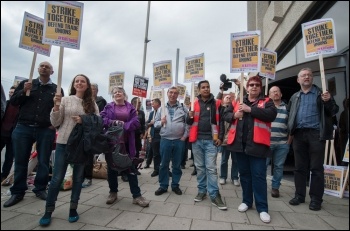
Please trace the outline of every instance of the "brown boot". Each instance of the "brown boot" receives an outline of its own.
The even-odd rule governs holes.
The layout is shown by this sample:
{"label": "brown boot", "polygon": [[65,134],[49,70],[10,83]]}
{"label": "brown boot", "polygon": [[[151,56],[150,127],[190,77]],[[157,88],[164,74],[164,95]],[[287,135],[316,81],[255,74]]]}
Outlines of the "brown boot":
{"label": "brown boot", "polygon": [[106,204],[113,204],[117,199],[117,192],[111,192],[108,197],[107,202],[106,200]]}
{"label": "brown boot", "polygon": [[279,196],[279,189],[276,189],[272,188],[271,192],[271,196],[275,198],[278,198]]}

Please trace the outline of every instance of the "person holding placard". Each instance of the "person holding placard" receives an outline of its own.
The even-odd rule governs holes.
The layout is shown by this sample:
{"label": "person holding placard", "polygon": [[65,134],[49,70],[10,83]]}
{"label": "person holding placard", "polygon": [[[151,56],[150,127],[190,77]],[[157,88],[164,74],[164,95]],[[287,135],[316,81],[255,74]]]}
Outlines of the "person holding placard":
{"label": "person holding placard", "polygon": [[294,206],[305,202],[306,192],[306,184],[309,173],[308,168],[311,172],[311,182],[309,192],[311,199],[309,210],[320,211],[323,200],[324,188],[324,167],[323,169],[324,160],[325,140],[333,140],[333,124],[332,117],[340,110],[334,99],[328,91],[323,92],[319,87],[313,84],[313,71],[309,68],[303,68],[298,72],[297,82],[301,85],[301,90],[295,93],[290,99],[287,109],[289,111],[288,130],[293,137],[293,145],[295,164],[294,178],[296,191],[295,192],[295,197],[288,202]]}
{"label": "person holding placard", "polygon": [[[50,117],[50,113],[54,105],[53,99],[57,91],[57,85],[53,83],[50,77],[54,72],[51,64],[45,61],[39,64],[38,72],[40,76],[31,82],[24,80],[19,84],[10,100],[12,105],[19,105],[20,109],[17,124],[12,134],[12,140],[13,144],[21,144],[13,146],[15,161],[14,183],[10,190],[12,195],[10,199],[4,203],[3,207],[9,207],[14,205],[23,200],[27,188],[27,178],[28,162],[31,152],[33,143],[37,142],[38,159],[39,165],[34,183],[35,187],[33,191],[39,199],[46,200],[47,195],[46,190],[49,179],[49,162],[53,146],[56,133],[55,127],[51,125]],[[30,96],[26,95],[26,91],[30,91]],[[61,88],[61,94],[63,97],[63,91]]]}
{"label": "person holding placard", "polygon": [[221,145],[224,135],[223,123],[221,123],[220,118],[221,100],[215,100],[213,95],[210,91],[210,85],[207,80],[203,80],[198,83],[199,94],[194,102],[194,107],[189,111],[189,115],[187,118],[186,123],[191,126],[189,133],[189,140],[192,144],[192,151],[194,155],[194,161],[197,171],[198,193],[194,200],[194,201],[199,202],[205,199],[208,191],[212,204],[222,210],[226,210],[227,207],[222,200],[219,191],[218,185],[217,160],[218,146]]}
{"label": "person holding placard", "polygon": [[[76,147],[71,148],[72,152],[68,151],[70,145],[71,135],[78,124],[83,124],[83,116],[87,116],[91,114],[99,115],[98,107],[92,97],[91,85],[88,76],[81,74],[77,74],[72,81],[69,96],[63,97],[57,93],[53,99],[54,105],[50,114],[50,120],[55,127],[59,127],[58,134],[56,142],[55,161],[53,169],[53,176],[48,191],[45,208],[45,214],[39,221],[40,226],[48,226],[51,222],[51,218],[56,206],[55,206],[60,189],[66,173],[69,162],[69,156],[79,156],[79,151],[76,150]],[[84,152],[83,157],[74,163],[73,172],[73,180],[70,203],[70,207],[68,221],[72,223],[78,221],[79,217],[77,212],[78,202],[80,197],[84,175],[84,169],[88,154]],[[79,137],[75,139],[81,141],[86,138],[85,136]],[[91,129],[97,129],[93,125]],[[40,156],[41,152],[38,152],[38,156]]]}
{"label": "person holding placard", "polygon": [[223,115],[223,120],[231,124],[227,141],[227,150],[236,153],[243,199],[238,208],[238,212],[245,212],[252,207],[254,200],[256,209],[259,214],[261,220],[265,223],[269,223],[271,219],[268,213],[267,187],[266,172],[266,158],[271,156],[270,145],[271,123],[276,118],[277,110],[273,102],[269,97],[265,97],[262,91],[262,82],[260,76],[254,76],[249,78],[246,85],[248,94],[243,97],[226,108]]}
{"label": "person holding placard", "polygon": [[160,133],[161,138],[160,145],[161,164],[159,170],[159,181],[160,185],[159,189],[155,191],[155,195],[160,195],[166,192],[169,185],[169,168],[170,160],[172,160],[172,181],[171,185],[172,191],[178,195],[182,195],[182,191],[179,187],[179,183],[182,176],[181,163],[186,142],[185,142],[188,135],[188,126],[185,122],[188,111],[184,106],[180,104],[177,100],[179,94],[179,90],[176,86],[169,88],[167,93],[168,101],[166,105],[164,105],[166,113],[162,115],[161,112],[156,115],[154,124],[155,128],[161,128]]}

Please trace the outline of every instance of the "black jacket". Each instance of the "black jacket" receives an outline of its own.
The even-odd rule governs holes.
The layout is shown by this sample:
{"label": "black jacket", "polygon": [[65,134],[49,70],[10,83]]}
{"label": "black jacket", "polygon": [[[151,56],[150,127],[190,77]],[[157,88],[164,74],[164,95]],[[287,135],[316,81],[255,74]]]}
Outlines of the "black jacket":
{"label": "black jacket", "polygon": [[[26,92],[24,92],[24,83],[29,81],[25,80],[19,84],[10,100],[11,104],[20,107],[19,112],[18,123],[21,124],[38,125],[41,127],[47,127],[51,126],[50,117],[50,113],[54,105],[53,99],[56,93],[57,85],[53,83],[44,85],[40,84],[39,79],[40,78],[32,79],[32,88],[30,92],[30,96],[26,96]],[[61,90],[62,97],[64,96],[62,88]]]}
{"label": "black jacket", "polygon": [[71,133],[68,139],[66,147],[66,162],[71,163],[81,164],[86,162],[88,155],[91,155],[101,153],[108,149],[108,145],[107,138],[102,134],[103,130],[103,125],[102,118],[94,114],[87,115],[81,115],[82,120],[82,124],[76,124]]}
{"label": "black jacket", "polygon": [[[236,129],[236,135],[234,140],[232,144],[227,144],[226,148],[230,151],[235,152],[244,152],[248,155],[264,158],[271,157],[270,147],[262,144],[258,144],[253,141],[254,131],[254,119],[256,118],[262,121],[269,122],[273,122],[277,115],[277,110],[271,98],[265,105],[265,108],[257,108],[257,101],[252,104],[249,101],[246,94],[243,99],[244,104],[251,106],[251,113],[243,113],[243,119],[238,121]],[[225,110],[223,117],[223,120],[231,124],[233,121],[233,107],[231,103]],[[258,100],[263,100],[266,98],[262,95],[260,95]]]}
{"label": "black jacket", "polygon": [[[333,122],[332,117],[338,113],[339,107],[332,96],[330,100],[324,103],[321,98],[322,90],[314,84],[317,90],[317,100],[316,102],[318,111],[320,118],[320,140],[333,140]],[[289,111],[288,130],[292,136],[295,131],[297,125],[296,121],[296,117],[300,104],[300,90],[291,96],[287,109],[288,113]]]}

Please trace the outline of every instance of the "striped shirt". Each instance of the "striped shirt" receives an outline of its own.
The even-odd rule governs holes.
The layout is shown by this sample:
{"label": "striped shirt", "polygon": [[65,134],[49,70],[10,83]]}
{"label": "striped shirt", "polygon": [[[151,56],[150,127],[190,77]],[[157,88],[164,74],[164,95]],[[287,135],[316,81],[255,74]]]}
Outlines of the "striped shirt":
{"label": "striped shirt", "polygon": [[286,109],[286,105],[283,101],[279,106],[275,107],[277,108],[277,115],[274,121],[272,122],[271,127],[271,145],[276,144],[283,144],[287,143],[288,139],[287,122],[288,124],[288,112]]}

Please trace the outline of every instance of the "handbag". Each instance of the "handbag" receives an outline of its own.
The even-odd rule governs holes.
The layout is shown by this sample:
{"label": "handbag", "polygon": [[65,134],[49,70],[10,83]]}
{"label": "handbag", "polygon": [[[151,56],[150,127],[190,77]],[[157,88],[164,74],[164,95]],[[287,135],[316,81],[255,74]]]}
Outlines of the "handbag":
{"label": "handbag", "polygon": [[109,164],[110,168],[116,171],[121,172],[126,170],[133,166],[133,162],[126,150],[124,142],[124,133],[123,124],[121,123],[116,123],[118,124],[112,126],[107,130],[106,135],[109,139],[112,144],[112,151],[107,152],[106,154],[106,159]]}
{"label": "handbag", "polygon": [[93,172],[92,177],[94,178],[103,179],[107,179],[107,164],[104,158],[105,158],[105,156],[104,154],[100,154],[96,161],[97,162],[93,164]]}

